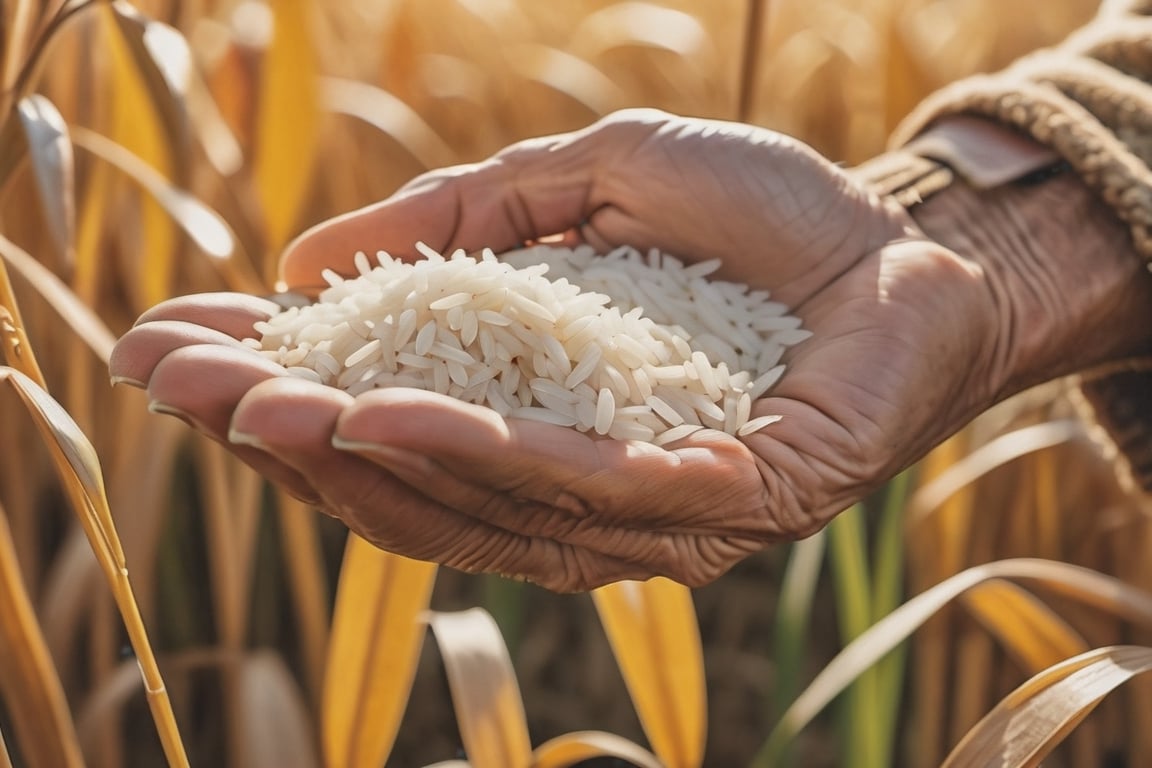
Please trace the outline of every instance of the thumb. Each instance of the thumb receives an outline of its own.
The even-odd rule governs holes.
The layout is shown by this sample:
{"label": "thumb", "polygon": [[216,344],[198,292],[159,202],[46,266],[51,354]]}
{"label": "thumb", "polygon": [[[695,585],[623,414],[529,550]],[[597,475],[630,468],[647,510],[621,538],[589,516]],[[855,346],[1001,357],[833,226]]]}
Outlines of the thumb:
{"label": "thumb", "polygon": [[291,243],[281,259],[280,278],[289,289],[306,292],[319,290],[325,285],[320,273],[326,268],[345,274],[354,273],[354,255],[359,250],[371,255],[382,249],[399,258],[415,256],[414,242],[421,241],[443,253],[460,248],[471,252],[488,246],[500,252],[543,237],[566,233],[582,224],[597,208],[611,202],[598,199],[595,179],[636,144],[636,132],[651,132],[652,119],[629,121],[615,115],[581,131],[520,142],[479,163],[436,170],[417,177],[386,200],[316,225]]}

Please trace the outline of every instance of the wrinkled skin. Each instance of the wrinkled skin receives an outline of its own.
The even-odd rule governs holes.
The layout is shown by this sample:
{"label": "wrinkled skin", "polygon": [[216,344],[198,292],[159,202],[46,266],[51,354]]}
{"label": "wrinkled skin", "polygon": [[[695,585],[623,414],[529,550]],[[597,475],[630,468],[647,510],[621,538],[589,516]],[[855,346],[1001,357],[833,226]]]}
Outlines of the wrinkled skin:
{"label": "wrinkled skin", "polygon": [[488,409],[413,389],[376,390],[357,397],[293,378],[235,341],[276,308],[265,300],[233,294],[188,296],[155,307],[118,343],[112,363],[113,375],[147,388],[156,410],[179,415],[301,498],[311,501],[381,548],[471,571],[503,573],[563,591],[588,589],[613,580],[664,575],[695,586],[713,580],[740,559],[777,541],[808,535],[943,439],[1010,388],[1013,360],[1003,331],[1014,308],[978,258],[962,257],[927,239],[903,210],[885,205],[812,150],[784,136],[745,126],[633,111],[612,116],[584,131],[515,145],[486,162],[425,174],[382,203],[321,225],[292,245],[283,259],[282,276],[292,290],[315,290],[322,267],[350,273],[355,249],[410,254],[417,239],[443,250],[508,249],[553,233],[602,248],[621,243],[664,249],[689,261],[721,257],[724,277],[768,289],[802,318],[815,336],[789,352],[787,374],[752,415],[782,414],[782,421],[742,439],[706,430],[664,448],[598,438],[542,423],[502,419]]}

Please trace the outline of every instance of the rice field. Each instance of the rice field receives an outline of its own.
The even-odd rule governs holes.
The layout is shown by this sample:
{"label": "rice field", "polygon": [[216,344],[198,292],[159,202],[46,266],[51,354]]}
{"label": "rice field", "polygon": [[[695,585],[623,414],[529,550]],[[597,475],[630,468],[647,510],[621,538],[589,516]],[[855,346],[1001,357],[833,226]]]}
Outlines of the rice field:
{"label": "rice field", "polygon": [[[308,225],[381,198],[424,169],[477,160],[517,139],[580,127],[617,108],[640,106],[755,123],[795,134],[840,163],[853,164],[879,152],[898,119],[931,89],[1059,39],[1094,13],[1095,0],[1061,0],[1036,8],[987,0],[682,0],[663,2],[476,0],[9,1],[2,4],[0,72],[0,349],[0,539],[0,766],[417,766],[466,758],[472,766],[568,765],[601,753],[644,766],[912,766],[974,763],[980,749],[1006,742],[1003,698],[1030,679],[1024,723],[1055,715],[1075,723],[1096,704],[1079,680],[1097,673],[1119,685],[1147,666],[1152,622],[1152,533],[1144,501],[1124,488],[1076,411],[1072,382],[1054,382],[999,406],[814,538],[751,558],[714,584],[691,593],[668,582],[619,585],[589,596],[556,596],[519,583],[473,577],[383,555],[276,489],[178,421],[149,414],[141,392],[107,385],[110,346],[143,310],[171,296],[214,289],[272,293],[279,250]],[[1152,749],[1152,686],[1138,678],[1108,696],[1050,756],[1045,765],[1136,766]],[[1009,741],[1047,748],[1051,730],[1024,728]]]}

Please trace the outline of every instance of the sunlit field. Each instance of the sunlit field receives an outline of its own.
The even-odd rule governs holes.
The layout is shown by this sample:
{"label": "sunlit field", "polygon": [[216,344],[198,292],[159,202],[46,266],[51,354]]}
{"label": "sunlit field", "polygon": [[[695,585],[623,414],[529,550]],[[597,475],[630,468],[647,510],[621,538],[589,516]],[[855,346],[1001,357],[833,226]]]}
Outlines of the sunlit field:
{"label": "sunlit field", "polygon": [[1152,531],[1142,499],[1128,492],[1076,410],[1073,382],[1056,382],[1002,404],[815,537],[753,557],[710,586],[692,592],[661,579],[572,596],[399,559],[347,538],[344,527],[281,493],[181,422],[149,413],[142,392],[109,385],[107,361],[113,341],[149,306],[178,294],[225,289],[272,294],[282,247],[311,224],[382,198],[425,169],[480,159],[518,139],[582,127],[621,107],[650,106],[690,115],[742,120],[793,134],[847,166],[880,153],[898,120],[932,89],[1060,39],[1095,12],[1094,0],[1054,0],[1042,6],[986,0],[728,0],[661,2],[454,0],[97,2],[4,0],[0,30],[0,363],[0,536],[0,766],[227,766],[234,768],[470,765],[479,768],[580,765],[699,766],[926,766],[982,764],[1029,765],[1052,748],[1046,766],[1139,766],[1152,749],[1152,686],[1134,676],[1152,664]]}

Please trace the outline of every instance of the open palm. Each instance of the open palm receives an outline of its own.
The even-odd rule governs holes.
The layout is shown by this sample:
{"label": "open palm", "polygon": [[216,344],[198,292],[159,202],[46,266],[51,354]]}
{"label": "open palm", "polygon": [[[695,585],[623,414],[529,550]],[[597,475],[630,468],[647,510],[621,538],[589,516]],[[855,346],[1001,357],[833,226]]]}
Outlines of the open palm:
{"label": "open palm", "polygon": [[487,162],[426,174],[380,205],[328,222],[300,239],[284,257],[283,278],[295,290],[316,289],[321,268],[350,272],[355,250],[407,252],[416,239],[443,250],[507,249],[551,234],[603,248],[622,243],[661,249],[690,260],[721,257],[724,277],[768,289],[802,318],[814,336],[787,356],[788,372],[771,394],[754,404],[753,415],[782,414],[783,420],[743,439],[705,429],[665,448],[600,438],[541,423],[503,419],[490,410],[427,392],[405,389],[374,390],[358,397],[296,379],[236,342],[276,305],[234,293],[186,297],[155,307],[117,346],[112,373],[146,386],[158,410],[176,412],[301,497],[313,501],[382,548],[468,570],[505,573],[561,590],[587,589],[612,580],[665,575],[693,585],[711,581],[741,558],[775,541],[806,535],[953,432],[995,396],[994,304],[979,267],[926,240],[901,210],[887,207],[810,149],[778,134],[741,125],[684,119],[646,111],[620,113],[582,132],[517,144]]}

